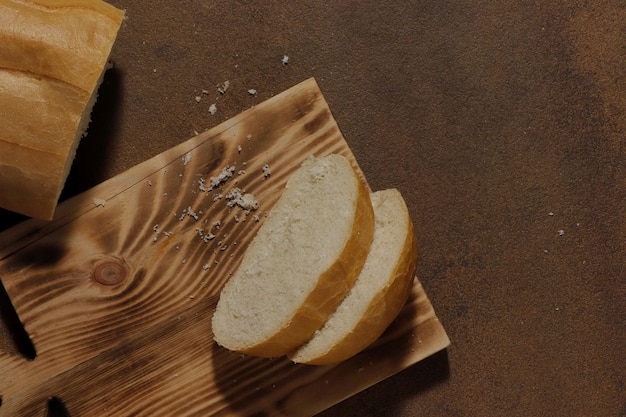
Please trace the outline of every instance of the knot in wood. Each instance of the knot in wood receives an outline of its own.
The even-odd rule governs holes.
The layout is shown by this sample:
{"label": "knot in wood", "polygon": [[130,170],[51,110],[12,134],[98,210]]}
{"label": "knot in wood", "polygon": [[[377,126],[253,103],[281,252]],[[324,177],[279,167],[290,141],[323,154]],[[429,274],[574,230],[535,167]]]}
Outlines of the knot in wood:
{"label": "knot in wood", "polygon": [[102,260],[96,263],[93,273],[93,277],[95,281],[102,285],[108,286],[117,285],[123,282],[128,275],[128,267],[122,259],[114,258],[107,258],[109,259]]}

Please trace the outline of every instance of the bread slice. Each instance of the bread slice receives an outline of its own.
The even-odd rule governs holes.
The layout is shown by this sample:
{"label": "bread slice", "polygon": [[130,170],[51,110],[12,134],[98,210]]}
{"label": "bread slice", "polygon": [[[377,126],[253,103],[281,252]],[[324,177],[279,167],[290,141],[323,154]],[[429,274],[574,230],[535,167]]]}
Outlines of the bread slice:
{"label": "bread slice", "polygon": [[359,277],[350,292],[320,330],[305,344],[289,355],[294,362],[313,364],[331,364],[345,360],[364,349],[378,338],[398,314],[407,300],[413,283],[417,262],[416,238],[406,205],[400,193],[394,189],[374,192],[371,197],[374,208],[376,225],[372,245],[367,260]]}
{"label": "bread slice", "polygon": [[322,158],[308,157],[290,177],[283,193],[245,252],[240,265],[222,290],[212,321],[214,337],[218,344],[231,350],[262,357],[282,356],[304,343],[326,320],[349,291],[364,265],[373,236],[374,216],[369,194],[350,164],[344,157],[334,154]]}
{"label": "bread slice", "polygon": [[33,217],[48,220],[52,218],[61,192],[72,164],[79,141],[87,127],[99,84],[106,68],[110,52],[125,13],[100,0],[36,0],[30,1],[0,0],[0,97],[0,207]]}

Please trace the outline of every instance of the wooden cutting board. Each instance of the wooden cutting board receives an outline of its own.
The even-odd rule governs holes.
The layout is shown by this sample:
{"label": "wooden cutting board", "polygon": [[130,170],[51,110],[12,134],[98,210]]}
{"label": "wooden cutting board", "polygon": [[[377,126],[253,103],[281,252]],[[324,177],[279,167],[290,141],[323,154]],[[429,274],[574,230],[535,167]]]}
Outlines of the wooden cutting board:
{"label": "wooden cutting board", "polygon": [[[418,280],[412,296],[398,318],[372,348],[337,366],[296,365],[285,359],[260,359],[229,352],[213,343],[210,321],[221,288],[235,270],[245,248],[280,195],[288,177],[308,154],[319,156],[337,152],[347,157],[365,180],[314,79],[310,79],[60,205],[54,222],[28,221],[0,234],[0,277],[7,294],[34,346],[35,359],[0,352],[0,416],[45,416],[48,402],[64,406],[70,416],[221,416],[225,415],[308,416],[319,412],[448,346],[449,340]],[[256,211],[239,208],[228,195],[235,187],[254,195],[260,206]]]}

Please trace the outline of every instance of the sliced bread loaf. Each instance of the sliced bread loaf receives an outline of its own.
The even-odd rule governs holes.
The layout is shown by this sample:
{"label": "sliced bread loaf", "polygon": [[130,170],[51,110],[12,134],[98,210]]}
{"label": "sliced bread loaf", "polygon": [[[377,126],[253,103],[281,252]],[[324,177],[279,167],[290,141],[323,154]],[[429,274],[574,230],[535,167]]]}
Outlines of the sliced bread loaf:
{"label": "sliced bread loaf", "polygon": [[358,353],[378,338],[398,314],[408,298],[416,269],[417,259],[416,238],[406,205],[400,193],[394,189],[372,193],[371,198],[375,214],[375,228],[374,237],[368,257],[360,275],[347,296],[337,309],[307,343],[288,355],[293,362],[313,364],[328,364],[340,362]]}
{"label": "sliced bread loaf", "polygon": [[0,0],[0,207],[29,216],[49,220],[53,218],[58,200],[71,168],[78,145],[89,124],[92,109],[97,97],[98,89],[108,65],[109,56],[124,18],[123,11],[102,0],[34,0],[30,1]]}
{"label": "sliced bread loaf", "polygon": [[308,157],[289,179],[283,193],[245,252],[240,265],[222,290],[212,322],[214,336],[217,343],[231,350],[262,357],[282,356],[304,343],[326,320],[349,291],[364,265],[374,234],[374,216],[369,194],[348,161],[340,155],[330,155],[322,158]]}

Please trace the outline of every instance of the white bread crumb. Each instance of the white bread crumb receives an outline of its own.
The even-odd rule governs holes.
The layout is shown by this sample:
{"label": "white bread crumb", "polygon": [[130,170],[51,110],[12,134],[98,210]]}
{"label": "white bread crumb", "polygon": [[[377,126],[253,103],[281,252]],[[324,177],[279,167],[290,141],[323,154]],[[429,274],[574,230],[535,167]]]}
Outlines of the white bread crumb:
{"label": "white bread crumb", "polygon": [[240,207],[245,210],[255,210],[259,208],[259,203],[255,199],[253,195],[249,193],[243,193],[241,189],[237,188],[233,188],[226,196],[227,204],[228,207],[233,207],[236,205]]}
{"label": "white bread crumb", "polygon": [[235,166],[228,166],[223,168],[221,172],[215,177],[210,177],[210,190],[214,189],[232,177],[235,170]]}
{"label": "white bread crumb", "polygon": [[97,198],[93,198],[93,204],[97,206],[98,207],[104,207],[106,202],[104,199]]}
{"label": "white bread crumb", "polygon": [[189,206],[186,211],[186,214],[190,217],[197,221],[199,218],[198,214]]}
{"label": "white bread crumb", "polygon": [[224,95],[229,88],[230,86],[230,81],[226,80],[222,85],[218,85],[217,90],[218,88],[218,92],[222,95]]}

